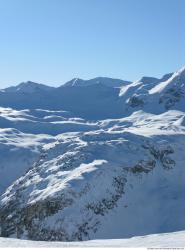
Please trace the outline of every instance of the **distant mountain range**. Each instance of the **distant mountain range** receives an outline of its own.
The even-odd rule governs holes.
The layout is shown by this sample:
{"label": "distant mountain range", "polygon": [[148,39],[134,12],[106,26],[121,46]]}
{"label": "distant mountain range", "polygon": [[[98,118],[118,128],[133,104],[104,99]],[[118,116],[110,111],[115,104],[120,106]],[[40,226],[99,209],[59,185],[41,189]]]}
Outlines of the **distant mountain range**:
{"label": "distant mountain range", "polygon": [[[74,79],[57,88],[51,87],[41,84],[34,83],[29,81],[24,83],[22,83],[15,87],[10,87],[0,91],[0,106],[18,109],[30,109],[41,108],[39,109],[65,110],[71,112],[73,116],[80,117],[91,120],[110,118],[120,118],[131,113],[135,110],[144,109],[149,112],[158,113],[168,109],[169,106],[180,105],[180,109],[184,111],[184,99],[182,98],[184,91],[184,87],[180,85],[177,81],[181,82],[184,78],[184,69],[181,70],[173,74],[167,74],[160,79],[149,77],[144,77],[133,83],[116,79],[100,77],[89,80]],[[161,92],[153,91],[154,87],[158,86],[163,81],[165,85]],[[168,89],[174,89],[170,93]]]}
{"label": "distant mountain range", "polygon": [[42,91],[48,91],[61,88],[64,87],[86,87],[92,85],[103,85],[109,87],[120,87],[126,84],[132,83],[129,81],[125,81],[120,79],[116,79],[105,77],[98,77],[89,80],[85,80],[77,78],[75,78],[67,82],[59,87],[51,87],[43,84],[37,83],[31,81],[23,82],[19,84],[16,86],[9,87],[1,90],[1,91],[6,92],[13,92],[32,93]]}

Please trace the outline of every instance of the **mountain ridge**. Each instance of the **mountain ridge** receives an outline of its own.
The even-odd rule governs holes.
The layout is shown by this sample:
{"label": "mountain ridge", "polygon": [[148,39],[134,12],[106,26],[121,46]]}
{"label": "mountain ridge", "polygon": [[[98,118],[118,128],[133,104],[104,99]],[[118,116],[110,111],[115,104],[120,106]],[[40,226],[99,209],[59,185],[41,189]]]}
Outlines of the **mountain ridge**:
{"label": "mountain ridge", "polygon": [[[97,77],[90,79],[86,80],[79,78],[74,78],[57,87],[54,87],[47,84],[34,82],[29,80],[24,82],[18,83],[20,84],[10,86],[2,89],[0,89],[0,91],[5,91],[11,92],[16,91],[20,91],[22,87],[24,88],[28,87],[29,88],[34,87],[42,90],[46,89],[50,90],[51,89],[55,89],[66,86],[87,86],[92,85],[101,84],[105,85],[109,87],[120,87],[124,85],[130,84],[133,82],[131,81],[125,80],[108,77]],[[152,81],[158,81],[159,79],[160,78],[145,76],[138,80],[139,81],[148,81],[149,83]],[[164,78],[168,77],[172,75],[172,73],[167,73],[169,74],[165,74],[161,79]]]}
{"label": "mountain ridge", "polygon": [[[87,80],[82,79],[78,78],[75,78],[57,87],[55,87],[40,83],[38,83],[31,81],[22,82],[17,85],[8,87],[0,90],[6,92],[12,92],[21,91],[29,92],[29,89],[32,90],[32,94],[34,91],[41,90],[47,90],[56,89],[67,86],[87,86],[91,85],[102,84],[111,87],[119,87],[125,84],[128,84],[132,82],[119,79],[112,78],[106,77],[97,77]],[[27,87],[28,89],[28,90],[26,89]]]}
{"label": "mountain ridge", "polygon": [[[65,110],[71,112],[74,116],[92,120],[110,118],[120,118],[125,114],[129,115],[134,111],[145,108],[147,112],[152,112],[156,113],[163,112],[170,105],[176,105],[184,99],[179,97],[184,93],[183,87],[177,86],[175,88],[171,87],[170,94],[166,93],[164,97],[151,94],[151,89],[161,82],[169,80],[171,77],[171,83],[167,83],[170,85],[174,85],[172,76],[176,74],[167,74],[160,79],[148,77],[144,77],[136,82],[126,84],[121,87],[114,87],[110,86],[110,82],[108,80],[108,85],[97,83],[96,77],[92,84],[90,79],[90,83],[84,86],[80,84],[74,87],[72,81],[66,85],[56,88],[48,87],[45,91],[45,86],[41,85],[40,88],[44,88],[44,90],[34,91],[32,89],[28,91],[0,91],[0,106],[5,107],[10,107],[14,109],[30,109],[34,108],[58,110]],[[158,107],[154,112],[154,106]],[[181,109],[184,106],[180,103]],[[116,80],[116,84],[120,81]],[[107,78],[100,78],[107,80]],[[158,105],[159,101],[161,105]]]}

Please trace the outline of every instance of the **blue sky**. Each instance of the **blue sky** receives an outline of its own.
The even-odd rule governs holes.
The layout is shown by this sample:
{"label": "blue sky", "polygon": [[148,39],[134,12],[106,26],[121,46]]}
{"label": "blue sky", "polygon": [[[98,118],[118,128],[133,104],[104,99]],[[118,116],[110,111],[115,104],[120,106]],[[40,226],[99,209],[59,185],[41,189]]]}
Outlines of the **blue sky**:
{"label": "blue sky", "polygon": [[0,88],[16,84],[20,82],[30,80],[57,86],[75,77],[87,79],[99,76],[106,76],[120,78],[128,80],[135,80],[144,75],[149,75],[159,77],[165,73],[173,71],[185,64],[185,0],[0,0]]}

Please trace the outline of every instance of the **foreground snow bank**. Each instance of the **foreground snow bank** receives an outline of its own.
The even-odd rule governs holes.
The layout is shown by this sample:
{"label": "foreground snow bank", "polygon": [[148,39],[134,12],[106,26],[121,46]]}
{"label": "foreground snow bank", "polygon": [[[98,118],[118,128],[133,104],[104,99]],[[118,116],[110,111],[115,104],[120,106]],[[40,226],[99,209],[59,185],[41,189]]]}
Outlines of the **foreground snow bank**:
{"label": "foreground snow bank", "polygon": [[24,240],[5,238],[0,238],[0,247],[184,247],[185,245],[185,231],[180,231],[182,232],[177,232],[162,234],[156,234],[144,236],[137,237],[133,237],[129,239],[100,240],[96,240],[79,242],[54,242],[34,241]]}

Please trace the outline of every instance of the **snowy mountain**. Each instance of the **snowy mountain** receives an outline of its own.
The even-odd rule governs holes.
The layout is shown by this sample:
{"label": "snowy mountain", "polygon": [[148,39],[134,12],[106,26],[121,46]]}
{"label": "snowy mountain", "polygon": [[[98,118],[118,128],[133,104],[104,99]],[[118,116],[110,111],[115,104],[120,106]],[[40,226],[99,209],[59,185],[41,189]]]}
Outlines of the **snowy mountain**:
{"label": "snowy mountain", "polygon": [[164,233],[185,230],[185,220],[184,216],[185,204],[185,168],[185,157],[184,153],[185,147],[185,67],[172,74],[168,74],[160,79],[149,77],[145,77],[133,83],[128,83],[121,87],[102,84],[86,84],[78,78],[76,86],[74,80],[61,87],[33,92],[8,91],[0,92],[0,157],[0,236],[34,240],[61,241],[74,241],[98,239],[116,239],[158,233]]}
{"label": "snowy mountain", "polygon": [[83,87],[93,85],[104,85],[108,87],[120,87],[127,84],[131,83],[130,81],[126,81],[119,79],[114,79],[106,77],[99,77],[92,79],[88,80],[78,79],[80,78],[75,78],[65,84],[64,86]]}
{"label": "snowy mountain", "polygon": [[82,117],[86,119],[100,119],[110,117],[114,118],[122,116],[122,110],[119,101],[119,93],[120,89],[119,87],[127,84],[131,82],[115,79],[102,77],[98,77],[87,81],[79,79],[72,80],[58,88],[54,88],[39,84],[31,82],[22,83],[15,87],[11,87],[0,91],[0,106],[6,107],[10,107],[16,109],[32,109],[63,110],[70,111],[76,117]]}
{"label": "snowy mountain", "polygon": [[42,84],[36,83],[29,81],[25,82],[23,82],[18,85],[14,87],[9,87],[3,90],[5,92],[12,92],[23,93],[27,93],[31,94],[38,91],[48,91],[54,89],[53,87],[50,87]]}

